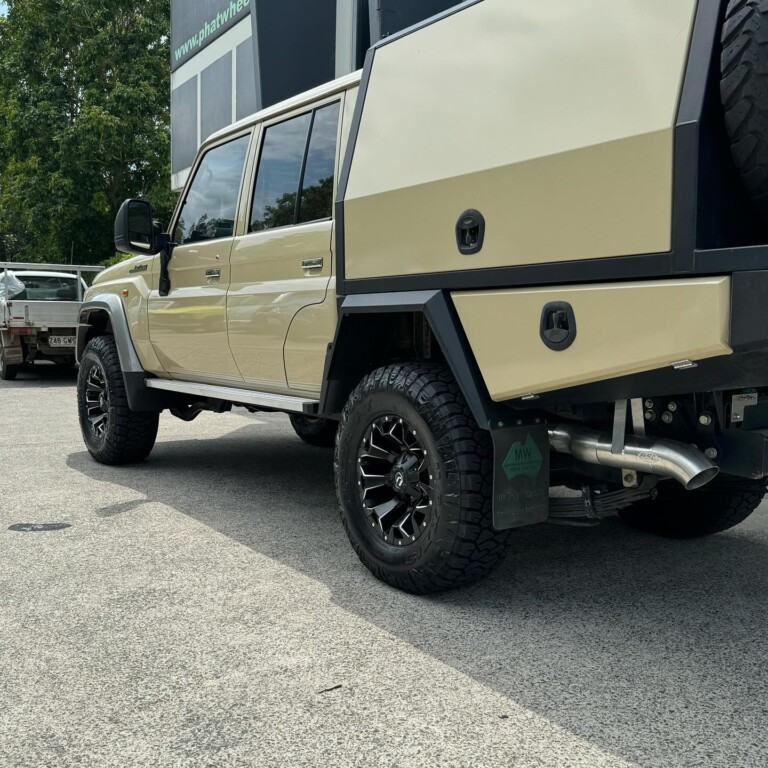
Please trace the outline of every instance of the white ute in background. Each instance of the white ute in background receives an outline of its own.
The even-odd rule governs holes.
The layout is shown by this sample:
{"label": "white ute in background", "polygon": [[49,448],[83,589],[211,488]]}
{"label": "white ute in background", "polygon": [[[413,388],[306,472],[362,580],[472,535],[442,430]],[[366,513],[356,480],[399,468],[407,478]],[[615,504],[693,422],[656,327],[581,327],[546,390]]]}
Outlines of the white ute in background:
{"label": "white ute in background", "polygon": [[100,272],[101,267],[0,262],[0,380],[14,380],[20,366],[40,360],[47,360],[62,366],[73,366],[75,362],[75,345],[80,305],[87,286],[81,275],[85,272]]}

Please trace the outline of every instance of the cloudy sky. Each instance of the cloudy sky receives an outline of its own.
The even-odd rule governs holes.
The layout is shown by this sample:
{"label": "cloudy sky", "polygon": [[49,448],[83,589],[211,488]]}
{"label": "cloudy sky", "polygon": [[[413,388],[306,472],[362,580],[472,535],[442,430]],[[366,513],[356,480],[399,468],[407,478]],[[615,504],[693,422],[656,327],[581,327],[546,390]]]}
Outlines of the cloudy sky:
{"label": "cloudy sky", "polygon": [[6,12],[7,8],[6,3],[1,0],[0,1],[0,15],[4,15]]}

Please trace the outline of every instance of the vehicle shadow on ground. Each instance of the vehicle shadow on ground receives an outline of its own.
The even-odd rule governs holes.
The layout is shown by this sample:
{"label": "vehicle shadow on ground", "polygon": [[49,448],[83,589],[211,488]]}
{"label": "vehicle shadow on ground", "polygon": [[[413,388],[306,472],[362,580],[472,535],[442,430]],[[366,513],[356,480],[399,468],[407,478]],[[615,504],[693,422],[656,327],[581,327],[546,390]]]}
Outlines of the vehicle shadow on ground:
{"label": "vehicle shadow on ground", "polygon": [[[768,745],[765,721],[768,680],[764,639],[768,633],[768,538],[762,510],[734,531],[702,540],[676,543],[636,532],[614,519],[592,529],[566,529],[547,525],[516,531],[509,558],[487,581],[463,590],[427,598],[402,594],[374,580],[355,558],[339,522],[333,485],[332,451],[307,447],[289,436],[283,424],[245,426],[219,439],[159,442],[147,465],[114,469],[98,465],[83,451],[69,456],[68,466],[94,479],[119,484],[200,521],[236,541],[326,584],[335,603],[610,753],[644,766],[762,766]],[[97,510],[102,518],[131,513],[140,502],[129,502]]]}
{"label": "vehicle shadow on ground", "polygon": [[16,379],[9,381],[0,381],[0,388],[4,389],[19,388],[26,388],[43,386],[47,388],[70,387],[76,384],[78,372],[74,366],[58,366],[51,363],[40,363],[32,365],[25,365],[19,368]]}

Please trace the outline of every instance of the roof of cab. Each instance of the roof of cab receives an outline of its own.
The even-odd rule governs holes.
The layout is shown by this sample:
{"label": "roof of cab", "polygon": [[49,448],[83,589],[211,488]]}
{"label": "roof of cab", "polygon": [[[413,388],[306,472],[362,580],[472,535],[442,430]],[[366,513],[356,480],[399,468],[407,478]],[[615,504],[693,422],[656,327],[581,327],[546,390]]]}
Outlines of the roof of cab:
{"label": "roof of cab", "polygon": [[284,112],[288,112],[309,104],[338,92],[344,91],[360,83],[362,76],[362,70],[358,70],[350,74],[290,98],[260,111],[218,131],[210,136],[203,142],[202,146],[206,146],[217,142],[246,128],[272,118]]}

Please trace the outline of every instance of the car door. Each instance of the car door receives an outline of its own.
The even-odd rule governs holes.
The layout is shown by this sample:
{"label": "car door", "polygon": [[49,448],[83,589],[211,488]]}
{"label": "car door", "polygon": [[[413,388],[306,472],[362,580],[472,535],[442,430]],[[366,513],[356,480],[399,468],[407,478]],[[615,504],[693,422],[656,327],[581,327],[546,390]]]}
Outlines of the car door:
{"label": "car door", "polygon": [[251,136],[250,132],[214,146],[203,155],[185,192],[173,226],[175,246],[169,265],[171,289],[166,297],[153,290],[149,298],[149,334],[152,345],[163,367],[173,378],[210,383],[240,383],[242,378],[229,347],[226,324],[226,301],[230,278],[230,259],[246,157]]}
{"label": "car door", "polygon": [[[247,234],[235,240],[231,258],[231,281],[227,304],[229,340],[233,354],[245,382],[253,388],[277,391],[288,389],[284,357],[284,345],[292,321],[300,310],[325,303],[332,271],[331,254],[333,193],[337,161],[341,100],[337,98],[266,125],[262,131],[262,140],[251,203]],[[309,343],[307,354],[324,356],[330,333],[317,335]]]}

